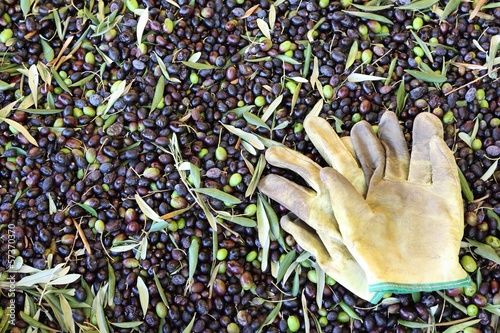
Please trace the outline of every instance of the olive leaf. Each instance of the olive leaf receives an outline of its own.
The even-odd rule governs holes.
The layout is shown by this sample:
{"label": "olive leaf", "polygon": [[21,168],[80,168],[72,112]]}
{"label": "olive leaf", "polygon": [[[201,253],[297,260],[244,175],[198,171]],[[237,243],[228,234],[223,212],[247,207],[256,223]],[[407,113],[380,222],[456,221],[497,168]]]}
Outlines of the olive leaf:
{"label": "olive leaf", "polygon": [[195,274],[198,261],[199,251],[199,241],[195,238],[194,237],[191,241],[188,251],[188,278],[186,284],[185,290],[185,294],[189,291],[194,281],[194,274]]}
{"label": "olive leaf", "polygon": [[142,37],[148,21],[149,19],[149,8],[147,7],[144,9],[137,9],[134,13],[140,15],[137,24],[136,30],[137,40],[137,44],[141,44],[142,42]]}
{"label": "olive leaf", "polygon": [[310,82],[306,79],[302,77],[296,76],[292,77],[287,77],[287,78],[292,80],[298,83],[306,83]]}
{"label": "olive leaf", "polygon": [[495,161],[481,177],[480,179],[484,181],[486,181],[493,175],[496,170],[498,166],[498,160],[495,160]]}
{"label": "olive leaf", "polygon": [[461,1],[462,0],[450,0],[446,5],[443,11],[440,16],[440,22],[444,21],[449,15],[450,14],[457,9]]}
{"label": "olive leaf", "polygon": [[282,101],[284,96],[281,94],[270,104],[264,113],[261,117],[262,121],[266,122],[272,114],[274,114],[275,111]]}
{"label": "olive leaf", "polygon": [[201,52],[196,52],[192,54],[188,60],[188,62],[192,62],[194,63],[198,62],[198,61],[200,58],[202,54]]}
{"label": "olive leaf", "polygon": [[271,130],[271,128],[260,118],[251,112],[245,111],[244,113],[243,111],[243,116],[248,123],[257,127],[261,127]]}
{"label": "olive leaf", "polygon": [[165,64],[159,55],[154,51],[155,56],[161,71],[167,80],[173,82],[178,83],[182,82],[179,79],[175,78],[171,78],[166,68]]}
{"label": "olive leaf", "polygon": [[264,207],[264,203],[265,199],[259,194],[257,201],[257,214],[258,236],[259,242],[262,248],[262,255],[261,268],[263,272],[267,269],[269,252],[270,240],[270,223]]}
{"label": "olive leaf", "polygon": [[113,323],[109,323],[112,325],[119,328],[135,328],[139,326],[144,322],[142,321],[131,321],[131,322]]}
{"label": "olive leaf", "polygon": [[[285,273],[291,268],[290,267],[294,262],[296,258],[296,252],[297,251],[293,250],[289,252],[288,252],[279,263],[279,266],[276,278],[276,283],[278,283],[285,277]],[[286,282],[286,279],[282,281]],[[295,268],[293,266],[292,270]]]}
{"label": "olive leaf", "polygon": [[474,201],[474,197],[473,193],[470,188],[466,179],[459,167],[457,167],[459,177],[461,188],[462,193],[465,198],[468,201],[466,202],[470,202]]}
{"label": "olive leaf", "polygon": [[[479,319],[474,319],[466,322],[464,323],[456,324],[446,329],[443,333],[455,333],[463,331],[466,328],[474,325],[480,322],[482,320],[478,318]],[[488,306],[484,307],[483,308],[483,309],[488,310],[487,308]]]}
{"label": "olive leaf", "polygon": [[158,292],[158,293],[164,304],[169,308],[169,304],[163,288],[157,275],[155,270],[153,270],[153,275],[155,283],[156,288],[157,286]]}
{"label": "olive leaf", "polygon": [[258,139],[258,137],[251,133],[246,132],[242,130],[231,125],[221,124],[229,131],[247,142],[257,149],[259,150],[263,150],[265,148],[263,143]]}
{"label": "olive leaf", "polygon": [[365,12],[384,11],[394,6],[392,4],[388,5],[362,5],[353,3],[352,6],[353,6],[359,9],[364,12]]}
{"label": "olive leaf", "polygon": [[353,44],[352,44],[346,61],[345,70],[348,70],[352,65],[355,62],[357,53],[358,51],[358,44],[357,40],[354,40]]}
{"label": "olive leaf", "polygon": [[307,77],[309,70],[310,63],[312,52],[312,47],[310,43],[309,42],[305,42],[307,43],[304,54],[304,65],[302,69],[302,73],[303,77]]}
{"label": "olive leaf", "polygon": [[139,293],[139,297],[142,311],[143,311],[143,318],[146,316],[147,310],[149,303],[149,292],[147,287],[142,277],[138,276],[137,279],[137,288]]}
{"label": "olive leaf", "polygon": [[182,333],[190,333],[192,332],[192,328],[193,328],[196,316],[196,314],[195,312],[191,320],[184,330],[183,329]]}
{"label": "olive leaf", "polygon": [[452,305],[460,311],[466,315],[467,315],[467,312],[466,307],[457,302],[451,297],[440,291],[436,291],[437,294],[441,296],[441,297]]}
{"label": "olive leaf", "polygon": [[394,22],[385,17],[380,15],[367,12],[356,12],[354,11],[342,10],[346,13],[350,15],[369,20],[373,20],[392,25]]}
{"label": "olive leaf", "polygon": [[269,18],[269,25],[271,29],[273,29],[275,25],[276,17],[276,8],[274,4],[271,4],[270,6],[268,20]]}
{"label": "olive leaf", "polygon": [[33,5],[33,0],[21,0],[20,3],[21,9],[25,18],[29,15],[31,9],[32,3]]}
{"label": "olive leaf", "polygon": [[413,30],[410,30],[413,36],[417,42],[419,46],[420,46],[431,63],[434,62],[431,52],[427,46],[419,37]]}
{"label": "olive leaf", "polygon": [[397,104],[396,113],[398,116],[402,112],[404,108],[407,95],[405,92],[404,76],[400,83],[396,94],[396,98]]}
{"label": "olive leaf", "polygon": [[258,20],[257,18],[257,25],[263,34],[267,39],[271,39],[270,31],[269,26],[264,20],[259,18]]}
{"label": "olive leaf", "polygon": [[245,227],[252,228],[257,226],[257,222],[247,217],[242,216],[238,216],[232,215],[226,216],[227,212],[217,212],[219,213],[218,217],[235,224]]}
{"label": "olive leaf", "polygon": [[[52,328],[41,323],[37,320],[27,314],[23,311],[21,310],[19,314],[22,320],[28,324],[28,325],[33,327],[38,328],[52,332],[59,332],[60,330]],[[9,311],[5,311],[5,315],[6,313],[8,316]]]}
{"label": "olive leaf", "polygon": [[256,166],[254,171],[250,182],[245,193],[245,197],[248,197],[252,195],[257,187],[261,177],[266,165],[266,163],[264,155],[260,155]]}
{"label": "olive leaf", "polygon": [[496,252],[494,248],[489,245],[476,241],[472,239],[466,238],[466,239],[471,245],[476,247],[473,251],[480,256],[493,262],[497,264],[500,264],[500,257]]}
{"label": "olive leaf", "polygon": [[313,261],[313,266],[316,272],[317,279],[316,286],[316,301],[318,305],[318,306],[322,306],[323,296],[325,285],[325,273],[323,269],[320,266],[316,260],[314,263]]}
{"label": "olive leaf", "polygon": [[94,72],[92,73],[78,81],[75,82],[69,85],[68,87],[80,87],[91,81],[95,76],[97,74]]}
{"label": "olive leaf", "polygon": [[10,84],[2,80],[0,80],[0,91],[10,90],[14,89],[14,84]]}
{"label": "olive leaf", "polygon": [[0,117],[0,121],[4,121],[10,125],[13,129],[20,133],[32,144],[38,147],[38,144],[35,138],[19,123],[15,121],[8,118],[6,118]]}
{"label": "olive leaf", "polygon": [[418,0],[416,1],[410,3],[410,4],[397,7],[398,9],[405,10],[421,10],[429,8],[433,5],[439,1],[440,0]]}
{"label": "olive leaf", "polygon": [[134,196],[134,197],[141,211],[149,218],[154,221],[159,221],[163,220],[160,217],[137,193]]}
{"label": "olive leaf", "polygon": [[398,320],[398,324],[410,328],[420,329],[432,327],[435,325],[431,323],[426,323],[414,322],[402,320]]}
{"label": "olive leaf", "polygon": [[108,306],[113,306],[113,302],[115,293],[116,279],[115,273],[113,268],[109,261],[107,266],[108,270],[108,286],[109,284],[107,295],[107,302]]}
{"label": "olive leaf", "polygon": [[350,307],[343,301],[342,301],[338,304],[342,310],[348,314],[351,318],[359,320],[362,322],[364,322],[363,321],[354,310]]}
{"label": "olive leaf", "polygon": [[75,321],[73,320],[72,313],[73,311],[70,305],[66,299],[62,294],[59,294],[59,301],[61,306],[63,317],[63,321],[66,327],[69,331],[70,333],[74,333],[76,332],[75,327]]}
{"label": "olive leaf", "polygon": [[153,112],[159,105],[162,101],[164,97],[165,81],[165,80],[164,76],[160,76],[160,77],[156,86],[154,94],[150,112]]}
{"label": "olive leaf", "polygon": [[79,203],[74,203],[79,206],[85,210],[93,216],[93,217],[97,217],[97,213],[94,208],[93,208],[88,205]]}
{"label": "olive leaf", "polygon": [[280,54],[275,57],[283,62],[288,63],[294,65],[298,65],[302,64],[298,61],[286,55]]}
{"label": "olive leaf", "polygon": [[358,82],[373,81],[386,80],[386,78],[384,77],[379,76],[362,74],[358,73],[351,73],[347,78],[348,81],[351,82]]}
{"label": "olive leaf", "polygon": [[95,297],[93,301],[92,308],[96,318],[97,322],[97,327],[99,328],[99,332],[104,333],[110,333],[109,326],[107,320],[105,316],[103,305],[105,300],[105,295],[107,291],[108,284],[107,283],[100,288]]}
{"label": "olive leaf", "polygon": [[493,79],[496,79],[497,75],[496,71],[493,71],[493,67],[495,59],[496,54],[500,46],[500,35],[496,35],[491,38],[489,52],[487,53],[487,57],[488,73],[489,77]]}
{"label": "olive leaf", "polygon": [[276,305],[275,305],[273,309],[264,320],[261,325],[256,332],[257,333],[261,333],[264,327],[274,322],[280,311],[282,304],[282,294],[280,294],[280,298]]}
{"label": "olive leaf", "polygon": [[60,88],[61,88],[69,94],[72,95],[72,92],[56,70],[54,69],[56,68],[52,67],[50,69],[53,76]]}
{"label": "olive leaf", "polygon": [[222,201],[226,204],[233,205],[241,203],[241,200],[240,200],[232,195],[217,189],[213,188],[196,188],[191,190],[200,193]]}
{"label": "olive leaf", "polygon": [[431,83],[443,83],[447,80],[446,76],[440,75],[441,74],[430,73],[414,70],[405,69],[404,71],[409,74],[416,78],[416,79]]}
{"label": "olive leaf", "polygon": [[305,289],[303,289],[301,299],[302,307],[304,322],[304,327],[305,333],[310,333],[310,323],[308,313],[307,301],[305,293]]}
{"label": "olive leaf", "polygon": [[199,70],[208,69],[215,69],[219,68],[217,66],[205,63],[200,63],[188,61],[181,61],[181,63],[188,67]]}

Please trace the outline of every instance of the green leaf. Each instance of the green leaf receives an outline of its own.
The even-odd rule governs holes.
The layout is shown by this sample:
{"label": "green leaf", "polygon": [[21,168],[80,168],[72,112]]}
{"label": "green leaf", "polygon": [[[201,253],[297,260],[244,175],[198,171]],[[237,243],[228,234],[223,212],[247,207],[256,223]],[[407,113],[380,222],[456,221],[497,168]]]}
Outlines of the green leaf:
{"label": "green leaf", "polygon": [[398,324],[399,324],[406,327],[418,329],[421,328],[426,328],[431,327],[434,325],[432,324],[424,323],[407,321],[403,320],[398,320]]}
{"label": "green leaf", "polygon": [[296,257],[296,251],[292,250],[285,255],[281,261],[280,261],[276,279],[276,283],[278,283],[282,280],[291,264],[293,263]]}
{"label": "green leaf", "polygon": [[262,248],[262,253],[261,268],[263,272],[267,269],[270,241],[270,225],[269,221],[264,205],[265,200],[260,194],[257,199],[257,214],[258,234],[258,238]]}
{"label": "green leaf", "polygon": [[396,114],[399,115],[402,111],[404,109],[406,97],[407,95],[405,90],[404,77],[403,77],[398,88],[396,98],[397,96],[397,105]]}
{"label": "green leaf", "polygon": [[59,303],[60,301],[63,316],[63,320],[66,327],[69,331],[71,333],[76,333],[75,326],[75,321],[73,320],[72,313],[73,311],[69,303],[66,299],[62,294],[59,294]]}
{"label": "green leaf", "polygon": [[31,0],[21,0],[20,3],[21,9],[23,13],[25,19],[27,17],[30,12],[31,8],[32,2]]}
{"label": "green leaf", "polygon": [[499,36],[498,34],[491,37],[489,51],[487,57],[488,73],[490,78],[495,79],[496,79],[497,75],[497,74],[494,70],[493,72],[493,67],[495,63],[495,57],[497,52],[500,47],[500,34]]}
{"label": "green leaf", "polygon": [[436,293],[460,311],[466,315],[467,315],[467,312],[466,307],[457,302],[455,300],[444,293],[440,291],[436,291]]}
{"label": "green leaf", "polygon": [[466,179],[459,167],[457,167],[459,177],[462,193],[467,202],[471,202],[474,201],[474,197],[473,193],[470,188]]}
{"label": "green leaf", "polygon": [[54,51],[50,45],[44,38],[40,38],[41,46],[42,44],[43,55],[47,62],[51,62],[54,59],[55,55]]}
{"label": "green leaf", "polygon": [[343,311],[347,313],[351,318],[359,320],[362,322],[364,321],[356,314],[357,313],[343,301],[342,300],[339,304],[339,305]]}
{"label": "green leaf", "polygon": [[39,75],[38,70],[35,64],[34,64],[30,66],[28,73],[28,83],[32,96],[33,94],[33,99],[35,104],[35,108],[37,108],[38,100],[38,93]]}
{"label": "green leaf", "polygon": [[305,293],[305,289],[303,289],[301,299],[303,316],[304,320],[304,332],[306,333],[310,333],[310,323],[308,313],[307,301]]}
{"label": "green leaf", "polygon": [[55,67],[51,67],[50,70],[54,78],[58,84],[60,88],[72,95],[72,92],[64,81],[59,74],[54,68]]}
{"label": "green leaf", "polygon": [[480,179],[484,181],[486,181],[493,175],[496,170],[498,166],[498,160],[496,160],[488,169],[481,177]]}
{"label": "green leaf", "polygon": [[139,207],[144,214],[149,218],[154,221],[159,221],[163,220],[161,218],[138,194],[135,194],[134,197]]}
{"label": "green leaf", "polygon": [[113,306],[114,296],[115,294],[116,278],[114,270],[112,266],[108,260],[108,283],[109,285],[107,295],[108,306]]}
{"label": "green leaf", "polygon": [[196,313],[195,313],[192,318],[190,322],[182,332],[183,333],[190,333],[192,332],[192,328],[193,328],[196,316]]}
{"label": "green leaf", "polygon": [[258,161],[250,182],[245,193],[245,197],[248,197],[252,195],[257,187],[263,172],[265,168],[266,163],[265,158],[263,154],[261,154]]}
{"label": "green leaf", "polygon": [[[28,315],[23,311],[20,311],[19,314],[22,320],[28,324],[30,326],[38,328],[52,332],[59,332],[59,330],[55,329],[54,329],[43,324],[36,320],[32,317]],[[7,311],[5,311],[6,314],[10,313]]]}
{"label": "green leaf", "polygon": [[0,91],[10,90],[14,89],[14,84],[10,84],[4,81],[0,80]]}
{"label": "green leaf", "polygon": [[248,123],[257,127],[261,127],[271,130],[269,126],[259,117],[252,113],[251,112],[245,111],[243,114],[243,116]]}
{"label": "green leaf", "polygon": [[416,70],[412,70],[406,69],[404,71],[416,78],[416,79],[431,83],[442,83],[446,82],[447,78],[445,76],[433,73],[428,73]]}
{"label": "green leaf", "polygon": [[237,116],[238,117],[242,117],[245,112],[249,112],[256,106],[252,105],[244,105],[246,106],[236,108],[234,109],[228,110],[227,113],[231,112],[236,114]]}
{"label": "green leaf", "polygon": [[197,188],[192,191],[197,192],[211,197],[220,200],[226,204],[233,205],[241,203],[241,200],[240,200],[232,195],[217,189],[213,188]]}
{"label": "green leaf", "polygon": [[251,228],[257,226],[257,222],[247,217],[230,215],[232,216],[226,216],[222,214],[221,214],[217,217],[219,217],[225,220],[241,226]]}
{"label": "green leaf", "polygon": [[353,44],[351,46],[346,62],[345,70],[348,70],[352,65],[355,62],[357,53],[358,51],[358,44],[357,40],[354,40]]}
{"label": "green leaf", "polygon": [[195,238],[194,237],[191,241],[188,251],[188,280],[187,280],[185,292],[189,291],[191,286],[192,285],[194,280],[194,276],[198,262],[199,250],[199,240]]}
{"label": "green leaf", "polygon": [[267,39],[271,39],[270,31],[269,26],[265,21],[259,18],[257,20],[257,24],[259,28],[263,34]]}
{"label": "green leaf", "polygon": [[294,59],[290,57],[285,55],[280,54],[275,57],[283,62],[288,63],[294,65],[300,65],[301,63]]}
{"label": "green leaf", "polygon": [[319,307],[321,307],[322,306],[323,296],[325,285],[325,279],[326,279],[324,270],[321,268],[317,261],[313,263],[313,267],[315,268],[317,278],[316,289],[316,302]]}
{"label": "green leaf", "polygon": [[139,326],[144,322],[142,321],[131,321],[133,322],[129,322],[113,323],[109,323],[112,325],[116,327],[123,328],[135,328]]}
{"label": "green leaf", "polygon": [[146,26],[149,19],[149,8],[147,7],[144,9],[137,9],[135,12],[137,15],[140,10],[140,15],[137,24],[136,31],[137,39],[137,43],[140,44],[142,43],[142,37]]}
{"label": "green leaf", "polygon": [[470,239],[465,239],[472,245],[476,247],[474,251],[475,253],[484,258],[496,263],[496,264],[500,264],[500,257],[496,252],[494,248],[489,245]]}
{"label": "green leaf", "polygon": [[143,311],[143,319],[146,315],[149,303],[149,291],[142,277],[138,276],[137,279],[137,288],[139,293],[139,297],[142,311]]}
{"label": "green leaf", "polygon": [[386,78],[384,77],[379,76],[362,74],[356,73],[351,73],[347,78],[348,81],[351,82],[356,82],[375,81],[386,80]]}
{"label": "green leaf", "polygon": [[412,2],[410,4],[402,6],[397,7],[398,9],[405,10],[421,10],[429,8],[434,4],[438,2],[440,0],[420,0]]}
{"label": "green leaf", "polygon": [[32,144],[38,147],[38,144],[36,140],[22,125],[15,121],[8,118],[1,118],[0,116],[0,121],[4,121],[10,125],[13,128],[20,133]]}
{"label": "green leaf", "polygon": [[266,122],[269,118],[270,116],[274,114],[275,111],[282,101],[283,99],[283,95],[281,94],[272,102],[261,117],[262,121]]}
{"label": "green leaf", "polygon": [[258,139],[258,137],[251,133],[246,132],[242,130],[231,125],[222,124],[225,128],[242,139],[246,141],[254,147],[259,150],[263,150],[265,147],[263,143]]}
{"label": "green leaf", "polygon": [[158,291],[158,293],[163,302],[167,307],[168,309],[169,305],[168,300],[166,296],[163,288],[157,275],[155,270],[153,270],[153,275],[156,287],[157,287]]}
{"label": "green leaf", "polygon": [[84,85],[92,80],[96,74],[97,73],[92,73],[78,81],[75,82],[68,86],[69,87],[79,87]]}
{"label": "green leaf", "polygon": [[280,301],[275,305],[273,309],[264,320],[259,328],[256,332],[256,333],[260,333],[264,327],[270,324],[275,320],[278,315],[282,305],[281,298],[282,298],[282,294],[280,294]]}
{"label": "green leaf", "polygon": [[353,6],[359,9],[363,12],[384,11],[394,6],[392,4],[388,5],[361,5],[353,3],[352,6]]}
{"label": "green leaf", "polygon": [[434,62],[431,52],[427,46],[426,43],[423,42],[413,30],[410,30],[411,32],[418,44],[420,46],[431,63]]}
{"label": "green leaf", "polygon": [[85,204],[78,203],[74,203],[79,206],[85,210],[89,213],[94,217],[97,217],[97,212],[91,207]]}
{"label": "green leaf", "polygon": [[160,77],[156,86],[150,112],[153,112],[158,106],[162,101],[164,97],[165,81],[165,80],[164,76],[160,76]]}
{"label": "green leaf", "polygon": [[445,20],[449,15],[450,14],[457,9],[461,1],[462,0],[450,0],[445,7],[441,15],[440,20],[441,21]]}
{"label": "green leaf", "polygon": [[369,20],[373,20],[387,24],[392,25],[393,25],[394,22],[383,16],[376,14],[364,12],[358,12],[343,10],[346,13],[350,15]]}
{"label": "green leaf", "polygon": [[[478,323],[482,320],[480,319],[475,319],[473,320],[451,326],[444,331],[442,332],[445,333],[455,333],[463,331],[466,327],[469,327]],[[487,307],[483,307],[484,310]]]}
{"label": "green leaf", "polygon": [[218,67],[214,65],[203,63],[198,63],[186,61],[182,61],[181,63],[188,67],[199,70],[208,69],[208,70],[213,69],[217,69]]}

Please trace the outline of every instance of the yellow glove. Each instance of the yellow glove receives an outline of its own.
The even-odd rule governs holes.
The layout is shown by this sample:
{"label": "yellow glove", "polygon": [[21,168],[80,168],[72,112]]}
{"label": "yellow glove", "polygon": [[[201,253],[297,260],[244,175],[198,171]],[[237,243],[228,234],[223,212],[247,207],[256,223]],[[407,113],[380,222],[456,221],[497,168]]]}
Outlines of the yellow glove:
{"label": "yellow glove", "polygon": [[387,291],[402,292],[425,291],[453,288],[470,284],[470,278],[459,263],[458,255],[463,232],[463,206],[459,181],[454,157],[442,138],[442,125],[438,118],[429,113],[420,113],[414,121],[412,154],[410,159],[406,142],[400,129],[396,131],[387,123],[397,123],[396,114],[387,111],[381,118],[378,138],[367,122],[361,122],[352,127],[351,136],[353,145],[369,184],[366,198],[353,186],[348,178],[332,168],[321,169],[321,178],[328,186],[333,210],[337,219],[344,243],[365,272],[370,291]]}
{"label": "yellow glove", "polygon": [[[320,178],[320,166],[305,156],[293,150],[283,146],[275,146],[268,149],[266,153],[266,158],[269,163],[276,166],[294,171],[306,181],[312,189],[301,186],[289,180],[277,175],[270,175],[262,179],[258,188],[264,193],[287,208],[305,222],[291,221],[287,215],[281,219],[282,228],[292,235],[300,246],[315,256],[319,265],[329,275],[346,288],[358,296],[373,303],[378,302],[384,293],[369,293],[365,273],[344,245],[331,206],[329,194],[325,185]],[[349,138],[339,138],[327,121],[319,117],[307,117],[304,123],[304,127],[309,137],[328,164],[335,168],[347,178],[360,193],[366,193],[366,184],[363,173],[354,156]]]}

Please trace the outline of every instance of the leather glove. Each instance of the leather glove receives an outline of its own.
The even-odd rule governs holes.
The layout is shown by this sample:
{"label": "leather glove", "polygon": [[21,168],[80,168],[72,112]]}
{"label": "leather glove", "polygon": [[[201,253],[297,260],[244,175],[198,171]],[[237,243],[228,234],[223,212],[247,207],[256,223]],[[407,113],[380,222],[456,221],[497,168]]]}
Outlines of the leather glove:
{"label": "leather glove", "polygon": [[[346,288],[358,296],[373,303],[377,303],[385,292],[373,293],[369,291],[365,273],[343,243],[336,219],[331,207],[330,198],[327,188],[320,178],[321,167],[305,156],[284,146],[273,146],[266,151],[266,159],[272,165],[294,171],[306,181],[312,189],[297,184],[280,176],[271,174],[263,178],[258,186],[262,192],[288,209],[306,223],[292,221],[286,216],[281,219],[282,228],[292,235],[300,246],[315,256],[320,266],[329,275]],[[317,149],[329,165],[333,167],[346,177],[357,191],[364,194],[366,190],[366,183],[363,172],[357,162],[349,138],[340,139],[327,121],[319,117],[307,117],[304,123],[304,127],[309,137]]]}
{"label": "leather glove", "polygon": [[352,142],[368,183],[368,191],[365,198],[345,175],[332,168],[321,169],[320,177],[328,186],[333,210],[337,219],[344,243],[366,274],[370,291],[391,291],[403,293],[418,291],[428,291],[458,287],[470,284],[470,278],[459,263],[458,255],[463,232],[463,205],[456,164],[453,155],[442,138],[442,125],[438,118],[429,113],[421,113],[415,118],[413,130],[413,143],[410,157],[405,139],[401,130],[394,131],[387,123],[398,123],[394,112],[385,112],[380,122],[378,138],[367,121],[354,125],[351,134]]}

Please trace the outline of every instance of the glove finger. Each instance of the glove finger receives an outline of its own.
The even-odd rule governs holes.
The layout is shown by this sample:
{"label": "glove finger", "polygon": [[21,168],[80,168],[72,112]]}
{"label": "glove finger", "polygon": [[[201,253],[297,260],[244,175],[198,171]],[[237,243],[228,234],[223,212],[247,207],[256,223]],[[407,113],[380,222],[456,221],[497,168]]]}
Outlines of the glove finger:
{"label": "glove finger", "polygon": [[351,156],[355,157],[356,156],[353,144],[350,136],[343,136],[345,137],[341,137],[340,139],[345,147],[349,152],[351,155]]}
{"label": "glove finger", "polygon": [[274,166],[291,170],[295,172],[300,176],[317,192],[321,192],[321,181],[319,177],[319,171],[321,167],[316,163],[304,155],[299,153],[296,151],[284,146],[271,146],[266,152],[265,156],[267,161]]}
{"label": "glove finger", "polygon": [[324,119],[320,117],[306,117],[304,123],[304,127],[308,135],[315,147],[329,165],[338,171],[352,183],[360,192],[364,193],[366,189],[363,173],[351,151],[347,148],[328,122]]}
{"label": "glove finger", "polygon": [[385,163],[386,163],[384,179],[399,180],[407,180],[408,176],[409,159],[408,147],[403,133],[399,124],[399,122],[395,113],[388,111],[383,114],[379,124],[379,128],[378,135],[385,150],[386,159]]}
{"label": "glove finger", "polygon": [[430,145],[429,149],[432,168],[432,183],[443,191],[442,193],[450,193],[452,189],[460,191],[460,182],[458,176],[457,166],[453,154],[442,138],[438,136],[435,136],[430,139]]}
{"label": "glove finger", "polygon": [[299,185],[287,179],[277,175],[272,174],[262,178],[259,183],[258,187],[260,191],[286,208],[291,211],[300,218],[304,220],[307,220],[310,214],[310,202],[312,202],[316,196],[315,192],[309,189]]}
{"label": "glove finger", "polygon": [[304,223],[299,220],[292,221],[287,214],[281,218],[280,224],[285,231],[292,235],[298,244],[305,250],[313,255],[316,259],[320,267],[340,284],[358,296],[366,300],[373,300],[374,294],[369,292],[365,273],[361,267],[343,243],[337,240],[330,238],[326,235],[320,236],[307,227]]}
{"label": "glove finger", "polygon": [[428,184],[431,182],[432,172],[432,168],[430,159],[429,144],[432,137],[436,136],[442,138],[443,136],[443,128],[440,120],[435,116],[426,112],[424,113],[420,113],[415,119],[413,127],[413,139],[408,181],[409,180],[416,183],[424,184]]}
{"label": "glove finger", "polygon": [[385,154],[383,146],[373,130],[372,126],[367,121],[361,121],[354,125],[351,131],[351,140],[358,159],[364,174],[366,184],[370,184],[371,180],[382,180],[385,166]]}
{"label": "glove finger", "polygon": [[344,238],[348,237],[351,239],[357,235],[357,230],[364,230],[363,221],[369,221],[371,217],[372,212],[365,199],[352,185],[345,177],[332,168],[323,168],[319,175],[326,185],[331,198],[330,202],[336,218],[340,231]]}

